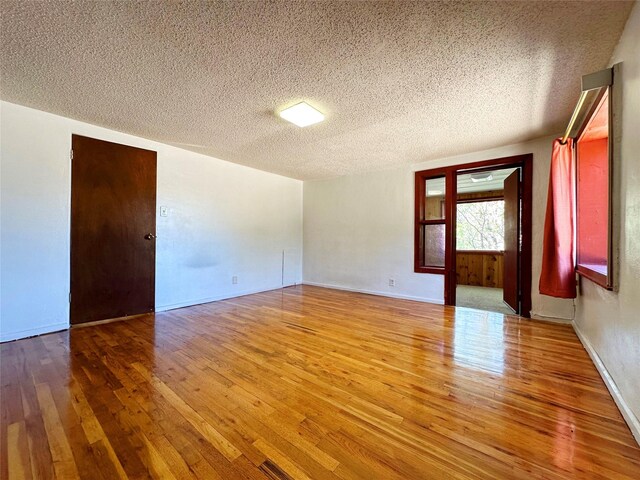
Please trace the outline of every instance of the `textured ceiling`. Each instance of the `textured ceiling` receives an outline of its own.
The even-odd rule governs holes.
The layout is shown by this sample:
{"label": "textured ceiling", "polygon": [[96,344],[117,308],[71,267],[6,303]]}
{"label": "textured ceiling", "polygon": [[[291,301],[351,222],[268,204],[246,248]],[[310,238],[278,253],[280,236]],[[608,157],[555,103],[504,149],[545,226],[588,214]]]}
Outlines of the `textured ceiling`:
{"label": "textured ceiling", "polygon": [[[1,99],[211,155],[222,159],[297,178],[310,179],[381,169],[522,141],[563,130],[579,94],[580,76],[605,67],[633,4],[626,2],[302,2],[215,2],[1,1]],[[273,111],[303,99],[327,114],[325,122],[301,129],[278,118]]]}

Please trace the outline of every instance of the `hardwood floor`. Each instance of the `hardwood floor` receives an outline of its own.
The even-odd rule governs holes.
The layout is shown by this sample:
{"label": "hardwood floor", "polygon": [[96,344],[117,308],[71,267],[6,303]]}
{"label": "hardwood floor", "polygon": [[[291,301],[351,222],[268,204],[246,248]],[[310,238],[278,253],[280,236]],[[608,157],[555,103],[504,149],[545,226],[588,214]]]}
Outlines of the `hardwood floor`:
{"label": "hardwood floor", "polygon": [[571,478],[640,479],[640,451],[595,369],[571,327],[481,312],[304,286],[275,291],[3,344],[0,348],[2,365],[1,478],[115,479],[120,478],[232,479],[237,478],[324,478],[404,479],[447,478],[564,479]]}

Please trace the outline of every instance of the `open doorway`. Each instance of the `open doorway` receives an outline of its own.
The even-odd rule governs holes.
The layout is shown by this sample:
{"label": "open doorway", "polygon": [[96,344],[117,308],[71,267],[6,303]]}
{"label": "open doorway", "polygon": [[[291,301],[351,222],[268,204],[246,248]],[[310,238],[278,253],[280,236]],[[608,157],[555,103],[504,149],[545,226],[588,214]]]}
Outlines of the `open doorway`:
{"label": "open doorway", "polygon": [[504,300],[505,264],[505,212],[505,200],[504,181],[512,174],[519,176],[519,167],[457,174],[456,227],[456,305],[507,314],[513,314],[517,311]]}
{"label": "open doorway", "polygon": [[[443,275],[444,303],[448,305],[461,305],[456,301],[458,283],[457,258],[458,177],[467,178],[469,183],[484,184],[478,192],[462,191],[463,196],[460,203],[464,203],[464,194],[489,195],[485,190],[494,177],[502,183],[502,194],[504,215],[502,261],[502,267],[496,274],[502,273],[502,301],[512,308],[507,312],[529,317],[531,309],[531,254],[532,222],[532,194],[533,158],[532,153],[438,168],[415,172],[415,204],[414,271],[418,273]],[[475,308],[486,308],[475,299],[471,306]],[[499,302],[494,302],[491,310],[495,311]],[[494,290],[494,296],[499,296],[500,292]],[[476,182],[471,180],[471,175],[475,176]],[[499,211],[500,205],[493,207]]]}

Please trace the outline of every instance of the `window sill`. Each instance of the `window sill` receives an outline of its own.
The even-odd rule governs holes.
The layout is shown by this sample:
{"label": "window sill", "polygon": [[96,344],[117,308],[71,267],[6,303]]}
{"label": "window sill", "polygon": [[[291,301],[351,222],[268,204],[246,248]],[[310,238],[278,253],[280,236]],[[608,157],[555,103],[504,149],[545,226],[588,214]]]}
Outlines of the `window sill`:
{"label": "window sill", "polygon": [[422,266],[418,266],[414,268],[414,272],[416,273],[420,273],[437,274],[443,275],[446,273],[446,269],[443,267],[432,267]]}
{"label": "window sill", "polygon": [[[589,280],[603,288],[612,291],[613,287],[610,283],[609,278],[606,274],[602,273],[603,270],[606,271],[606,266],[600,265],[591,265],[579,264],[576,268],[576,272],[581,276]],[[597,268],[598,270],[594,269]]]}
{"label": "window sill", "polygon": [[503,255],[505,251],[493,250],[456,250],[456,253],[463,254],[468,254],[487,255]]}

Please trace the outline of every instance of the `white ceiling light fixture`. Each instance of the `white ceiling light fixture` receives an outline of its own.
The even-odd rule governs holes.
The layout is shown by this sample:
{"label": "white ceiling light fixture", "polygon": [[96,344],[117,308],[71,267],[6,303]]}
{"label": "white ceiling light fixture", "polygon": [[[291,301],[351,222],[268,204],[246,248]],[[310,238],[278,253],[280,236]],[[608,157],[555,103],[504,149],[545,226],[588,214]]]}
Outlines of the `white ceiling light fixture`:
{"label": "white ceiling light fixture", "polygon": [[479,173],[472,173],[470,176],[472,182],[476,183],[489,181],[493,179],[493,175],[492,172],[481,172]]}
{"label": "white ceiling light fixture", "polygon": [[438,196],[443,194],[443,191],[441,190],[428,190],[427,196]]}
{"label": "white ceiling light fixture", "polygon": [[305,102],[301,102],[283,110],[279,114],[280,117],[300,127],[304,127],[318,123],[324,120],[325,116],[322,113]]}

